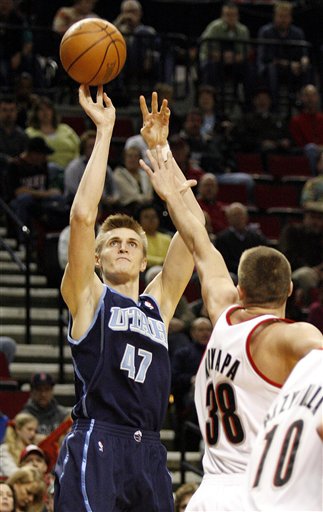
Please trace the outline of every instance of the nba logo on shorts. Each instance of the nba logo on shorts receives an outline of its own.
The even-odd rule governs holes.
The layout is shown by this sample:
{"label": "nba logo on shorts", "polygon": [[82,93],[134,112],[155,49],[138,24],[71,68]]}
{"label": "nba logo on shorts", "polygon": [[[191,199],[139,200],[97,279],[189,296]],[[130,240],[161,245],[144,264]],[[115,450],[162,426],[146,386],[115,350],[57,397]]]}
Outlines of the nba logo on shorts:
{"label": "nba logo on shorts", "polygon": [[140,443],[142,438],[142,432],[139,430],[137,430],[134,434],[134,438],[136,442]]}

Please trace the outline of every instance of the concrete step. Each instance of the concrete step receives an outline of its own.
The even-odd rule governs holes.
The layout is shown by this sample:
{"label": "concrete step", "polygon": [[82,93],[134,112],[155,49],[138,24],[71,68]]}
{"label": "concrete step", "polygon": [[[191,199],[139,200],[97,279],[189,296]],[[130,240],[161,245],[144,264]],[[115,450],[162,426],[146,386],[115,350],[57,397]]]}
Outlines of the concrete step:
{"label": "concrete step", "polygon": [[[13,362],[10,366],[10,370],[12,377],[16,380],[21,383],[29,383],[33,374],[40,372],[46,372],[52,375],[55,381],[57,381],[59,377],[59,365],[55,363],[29,363]],[[68,383],[72,383],[74,380],[74,373],[72,364],[65,364],[64,368],[65,376],[65,381]]]}
{"label": "concrete step", "polygon": [[[37,326],[31,325],[31,344],[39,344],[58,345],[59,335],[59,327],[54,325],[39,325]],[[13,337],[17,343],[25,343],[25,325],[19,325],[5,324],[1,326],[1,335],[6,336]]]}
{"label": "concrete step", "polygon": [[[31,320],[33,325],[57,325],[59,318],[59,313],[58,308],[42,308],[31,308],[30,314],[31,316]],[[18,306],[20,307],[0,307],[0,316],[1,324],[25,324],[26,312],[25,307]]]}
{"label": "concrete step", "polygon": [[[40,344],[36,345],[30,344],[17,344],[17,349],[14,361],[17,362],[31,363],[35,363],[43,361],[43,360],[49,363],[59,363],[59,347],[57,346]],[[70,347],[67,344],[63,346],[64,359],[65,362],[71,363],[71,352]]]}
{"label": "concrete step", "polygon": [[[167,454],[167,465],[169,470],[172,471],[176,471],[180,469],[181,452],[177,451],[168,451]],[[185,457],[187,461],[188,462],[198,468],[200,467],[201,461],[202,456],[200,452],[186,452],[186,457]]]}
{"label": "concrete step", "polygon": [[[31,300],[32,306],[49,307],[57,307],[57,303],[59,294],[57,288],[31,288]],[[25,299],[25,289],[18,287],[14,287],[0,286],[1,306],[20,306],[24,305]]]}
{"label": "concrete step", "polygon": [[[21,288],[24,293],[24,290],[26,280],[25,275],[21,273],[19,274],[3,274],[1,271],[0,276],[0,286]],[[30,285],[33,287],[47,287],[47,280],[45,276],[37,274],[31,274],[30,279]]]}
{"label": "concrete step", "polygon": [[[18,266],[14,261],[0,261],[0,264],[1,274],[21,274],[21,271]],[[38,271],[37,264],[31,261],[30,268],[31,273],[37,273]]]}
{"label": "concrete step", "polygon": [[[202,479],[200,476],[191,471],[187,471],[185,475],[186,477],[186,483],[195,483],[199,485]],[[177,491],[176,490],[181,484],[181,472],[179,471],[171,471],[172,481],[173,487],[173,491]]]}

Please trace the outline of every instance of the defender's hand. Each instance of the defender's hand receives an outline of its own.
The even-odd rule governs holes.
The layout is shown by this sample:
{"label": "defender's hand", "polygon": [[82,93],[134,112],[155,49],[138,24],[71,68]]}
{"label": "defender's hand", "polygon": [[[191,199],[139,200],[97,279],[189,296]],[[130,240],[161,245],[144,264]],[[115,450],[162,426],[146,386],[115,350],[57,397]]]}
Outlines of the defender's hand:
{"label": "defender's hand", "polygon": [[170,110],[168,107],[168,101],[164,98],[160,110],[158,110],[158,96],[156,92],[152,92],[151,108],[151,112],[149,112],[144,96],[140,95],[140,106],[143,118],[143,125],[141,129],[141,134],[149,148],[152,149],[157,147],[157,145],[164,146],[166,145],[169,131],[169,126]]}

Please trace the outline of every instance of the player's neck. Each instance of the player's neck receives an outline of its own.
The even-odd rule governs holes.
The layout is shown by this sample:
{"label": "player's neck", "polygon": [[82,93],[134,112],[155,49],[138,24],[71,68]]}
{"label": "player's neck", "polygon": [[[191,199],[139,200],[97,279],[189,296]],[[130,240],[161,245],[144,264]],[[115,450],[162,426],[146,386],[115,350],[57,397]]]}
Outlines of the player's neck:
{"label": "player's neck", "polygon": [[249,316],[251,317],[256,316],[267,314],[274,315],[280,318],[284,318],[285,316],[285,305],[279,306],[280,307],[275,307],[272,305],[242,305],[244,313]]}
{"label": "player's neck", "polygon": [[113,280],[105,280],[104,282],[110,287],[121,294],[128,297],[132,299],[136,302],[138,302],[139,292],[139,280],[132,281],[132,280],[123,281],[121,280],[115,279]]}

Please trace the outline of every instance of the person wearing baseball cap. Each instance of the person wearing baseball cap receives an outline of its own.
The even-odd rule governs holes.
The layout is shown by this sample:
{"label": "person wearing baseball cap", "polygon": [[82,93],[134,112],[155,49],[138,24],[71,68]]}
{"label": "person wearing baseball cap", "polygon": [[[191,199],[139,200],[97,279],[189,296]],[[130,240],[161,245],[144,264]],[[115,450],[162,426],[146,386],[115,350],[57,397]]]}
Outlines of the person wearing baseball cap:
{"label": "person wearing baseball cap", "polygon": [[22,451],[20,455],[19,464],[20,467],[27,466],[25,465],[31,466],[37,469],[43,477],[47,472],[48,466],[47,464],[46,455],[42,449],[38,446],[34,444],[28,444]]}
{"label": "person wearing baseball cap", "polygon": [[49,374],[45,372],[41,372],[33,375],[30,382],[31,390],[30,397],[29,399],[23,408],[23,410],[29,412],[38,419],[39,424],[38,429],[38,433],[47,436],[63,422],[69,414],[69,410],[58,403],[54,396],[54,387],[55,383],[53,377]]}

